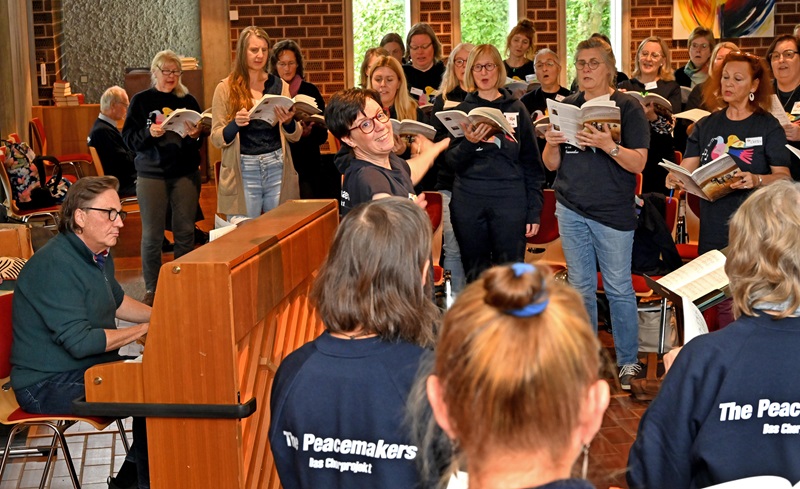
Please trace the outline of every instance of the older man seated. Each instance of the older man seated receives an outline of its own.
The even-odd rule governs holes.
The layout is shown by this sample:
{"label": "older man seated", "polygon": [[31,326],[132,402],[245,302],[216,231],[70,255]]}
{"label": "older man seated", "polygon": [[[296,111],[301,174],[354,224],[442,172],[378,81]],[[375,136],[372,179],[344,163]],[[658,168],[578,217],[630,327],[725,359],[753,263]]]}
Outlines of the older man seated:
{"label": "older man seated", "polygon": [[[125,295],[114,274],[114,263],[109,251],[117,242],[126,214],[122,209],[117,192],[118,180],[111,176],[82,178],[71,187],[62,205],[59,228],[60,233],[32,256],[21,272],[16,285],[12,317],[13,334],[11,383],[19,405],[29,413],[72,414],[72,401],[85,395],[84,373],[91,366],[120,359],[118,348],[144,336],[148,331],[151,308]],[[109,479],[109,487],[136,488],[149,488],[149,476],[147,464],[145,419],[134,418],[133,428],[134,444],[129,457],[116,478]],[[117,329],[116,318],[139,324],[123,329]]]}
{"label": "older man seated", "polygon": [[129,103],[129,99],[124,89],[118,86],[112,86],[103,93],[100,100],[100,113],[92,128],[87,141],[88,145],[95,148],[102,163],[106,174],[115,176],[119,181],[119,195],[124,197],[136,195],[136,179],[137,173],[134,163],[135,153],[126,146],[117,127],[117,122],[125,119],[126,114]]}

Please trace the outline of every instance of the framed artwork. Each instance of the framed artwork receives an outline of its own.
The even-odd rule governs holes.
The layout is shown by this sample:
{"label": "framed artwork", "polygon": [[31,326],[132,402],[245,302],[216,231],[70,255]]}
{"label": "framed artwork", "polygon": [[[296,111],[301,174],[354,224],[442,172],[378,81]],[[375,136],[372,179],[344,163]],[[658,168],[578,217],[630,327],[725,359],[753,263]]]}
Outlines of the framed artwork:
{"label": "framed artwork", "polygon": [[673,11],[673,39],[686,39],[695,27],[702,26],[712,29],[716,38],[763,37],[774,37],[774,24],[775,0],[674,0]]}

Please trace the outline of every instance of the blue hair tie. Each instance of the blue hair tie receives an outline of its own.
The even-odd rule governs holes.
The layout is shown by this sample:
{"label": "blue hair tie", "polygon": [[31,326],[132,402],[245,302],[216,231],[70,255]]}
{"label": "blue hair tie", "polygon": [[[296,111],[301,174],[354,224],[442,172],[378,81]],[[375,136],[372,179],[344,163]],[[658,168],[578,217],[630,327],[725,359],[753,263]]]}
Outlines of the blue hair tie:
{"label": "blue hair tie", "polygon": [[[549,299],[539,302],[535,301],[544,294],[544,288],[534,298],[532,303],[518,309],[505,311],[506,313],[517,317],[530,317],[539,315],[544,311],[549,303]],[[519,277],[527,273],[531,273],[536,270],[535,266],[527,263],[515,263],[510,266],[514,272],[516,277]]]}

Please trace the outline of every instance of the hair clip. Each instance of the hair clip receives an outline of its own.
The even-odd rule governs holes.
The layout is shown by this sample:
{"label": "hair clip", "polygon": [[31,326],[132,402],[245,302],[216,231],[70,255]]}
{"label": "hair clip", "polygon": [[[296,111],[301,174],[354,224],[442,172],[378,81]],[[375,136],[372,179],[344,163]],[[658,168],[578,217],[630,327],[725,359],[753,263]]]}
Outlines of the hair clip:
{"label": "hair clip", "polygon": [[[521,308],[513,310],[507,310],[506,313],[517,317],[531,317],[541,314],[546,308],[549,303],[549,299],[539,302],[536,301],[546,292],[543,288],[534,298],[531,304],[529,304]],[[518,262],[511,265],[511,267],[517,277],[519,277],[527,273],[531,273],[536,270],[535,266],[531,264]]]}

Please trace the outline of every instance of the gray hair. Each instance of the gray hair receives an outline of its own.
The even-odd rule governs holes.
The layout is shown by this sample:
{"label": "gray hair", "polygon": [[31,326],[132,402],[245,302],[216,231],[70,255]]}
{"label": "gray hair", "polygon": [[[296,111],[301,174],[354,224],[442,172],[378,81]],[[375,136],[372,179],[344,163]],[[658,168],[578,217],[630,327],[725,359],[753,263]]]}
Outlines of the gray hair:
{"label": "gray hair", "polygon": [[122,102],[123,97],[126,93],[124,89],[120,87],[115,85],[105,90],[100,99],[100,109],[101,113],[106,114],[111,108],[113,104]]}

